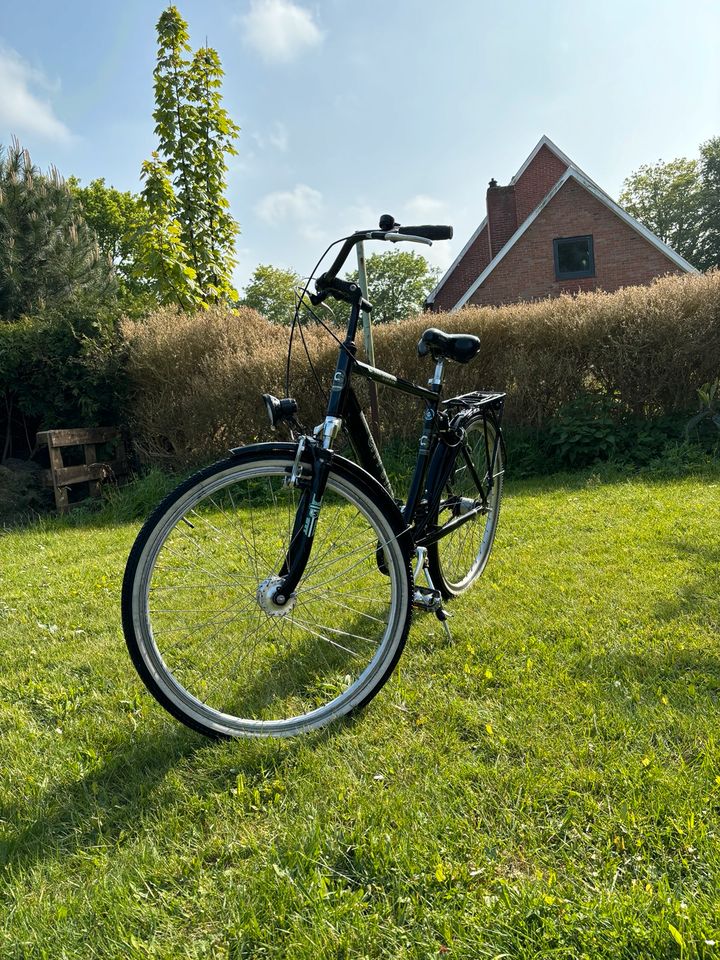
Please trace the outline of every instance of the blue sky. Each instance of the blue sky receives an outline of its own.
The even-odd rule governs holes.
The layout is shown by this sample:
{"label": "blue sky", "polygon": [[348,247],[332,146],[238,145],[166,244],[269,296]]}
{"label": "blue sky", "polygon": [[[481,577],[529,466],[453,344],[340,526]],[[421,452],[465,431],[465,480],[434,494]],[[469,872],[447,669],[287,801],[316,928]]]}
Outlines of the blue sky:
{"label": "blue sky", "polygon": [[[715,0],[606,0],[602,3],[517,0],[503,4],[481,0],[319,0],[179,0],[195,48],[207,41],[219,51],[225,70],[224,103],[242,129],[228,179],[232,212],[241,225],[236,281],[242,286],[259,262],[309,271],[325,243],[351,229],[373,226],[381,213],[390,212],[403,222],[452,222],[456,240],[434,245],[427,257],[446,267],[484,216],[484,192],[491,177],[505,184],[544,133],[615,198],[625,176],[644,162],[696,155],[699,143],[720,131],[720,4]],[[99,176],[120,189],[139,190],[139,166],[154,148],[152,74],[155,58],[155,22],[166,4],[152,0],[124,0],[120,3],[37,0],[15,5],[5,0],[0,19],[0,144],[16,134],[38,164],[88,181]]]}

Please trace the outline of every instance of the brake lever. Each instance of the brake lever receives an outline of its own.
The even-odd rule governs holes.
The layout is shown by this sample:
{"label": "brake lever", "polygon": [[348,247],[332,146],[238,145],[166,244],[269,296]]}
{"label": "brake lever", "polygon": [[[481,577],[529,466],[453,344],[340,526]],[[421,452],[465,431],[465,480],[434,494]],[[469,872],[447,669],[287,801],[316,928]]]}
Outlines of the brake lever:
{"label": "brake lever", "polygon": [[418,236],[401,234],[394,232],[389,232],[385,234],[385,239],[395,243],[403,241],[414,242],[432,246],[433,241],[427,238]]}

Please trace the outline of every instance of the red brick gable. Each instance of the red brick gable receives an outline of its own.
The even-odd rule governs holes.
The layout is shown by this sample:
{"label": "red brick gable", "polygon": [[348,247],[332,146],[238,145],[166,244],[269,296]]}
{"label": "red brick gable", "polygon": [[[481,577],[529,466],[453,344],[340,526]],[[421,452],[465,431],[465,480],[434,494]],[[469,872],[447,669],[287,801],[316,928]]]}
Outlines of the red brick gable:
{"label": "red brick gable", "polygon": [[559,180],[568,168],[568,164],[561,159],[544,143],[524,171],[512,181],[515,189],[518,226],[522,224]]}
{"label": "red brick gable", "polygon": [[[571,176],[468,300],[469,304],[499,304],[557,296],[561,294],[598,289],[610,292],[623,286],[645,284],[661,274],[682,272],[677,264],[622,220]],[[557,238],[592,235],[594,243],[595,276],[581,279],[556,281],[553,254],[553,240]]]}

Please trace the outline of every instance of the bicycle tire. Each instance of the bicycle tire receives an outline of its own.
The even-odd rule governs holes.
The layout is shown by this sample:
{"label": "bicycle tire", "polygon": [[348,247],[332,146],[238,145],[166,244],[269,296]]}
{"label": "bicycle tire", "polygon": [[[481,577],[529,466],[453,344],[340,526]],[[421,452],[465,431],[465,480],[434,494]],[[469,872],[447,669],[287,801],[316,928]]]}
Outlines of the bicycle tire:
{"label": "bicycle tire", "polygon": [[[404,646],[411,618],[412,576],[399,511],[376,481],[350,461],[334,458],[308,566],[287,612],[278,614],[261,590],[266,575],[276,574],[288,546],[299,493],[284,482],[291,470],[296,450],[295,444],[260,444],[246,449],[195,474],[164,499],[142,528],[129,556],[122,591],[123,628],[130,656],[147,689],[163,707],[184,724],[210,737],[287,736],[309,731],[362,708],[376,695],[392,673]],[[385,556],[387,575],[379,570],[377,561],[378,541]]]}
{"label": "bicycle tire", "polygon": [[[495,479],[489,494],[487,513],[482,513],[428,547],[429,572],[436,588],[440,590],[444,599],[451,599],[465,592],[484,571],[492,549],[498,522],[504,480],[504,445],[498,443],[494,469]],[[496,437],[495,425],[486,417],[480,414],[464,424],[466,435],[465,439],[477,474],[483,484],[489,486],[489,468]],[[445,490],[446,496],[435,519],[438,526],[448,521],[458,509],[444,504],[452,504],[457,497],[477,500],[478,486],[459,452]]]}

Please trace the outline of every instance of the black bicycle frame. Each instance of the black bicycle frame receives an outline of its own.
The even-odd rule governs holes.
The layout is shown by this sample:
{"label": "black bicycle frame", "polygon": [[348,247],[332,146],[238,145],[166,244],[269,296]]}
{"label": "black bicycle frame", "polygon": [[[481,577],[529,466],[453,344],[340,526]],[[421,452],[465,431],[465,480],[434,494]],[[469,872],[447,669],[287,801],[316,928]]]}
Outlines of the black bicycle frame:
{"label": "black bicycle frame", "polygon": [[[437,514],[445,484],[456,460],[458,446],[462,444],[464,421],[481,410],[486,410],[493,424],[495,437],[492,452],[486,447],[486,458],[490,466],[492,483],[499,446],[502,442],[501,423],[505,394],[474,392],[442,401],[439,382],[431,381],[429,389],[357,360],[354,340],[359,316],[359,307],[353,304],[346,338],[340,349],[326,415],[342,419],[358,462],[395,497],[373,437],[351,384],[353,374],[425,400],[425,413],[415,466],[403,512],[404,520],[409,527],[415,525],[415,544],[422,545],[433,542],[460,526],[487,507],[487,498],[482,492],[482,479],[477,476],[475,468],[463,448],[464,455],[483,502],[474,509],[432,533],[427,530],[429,520]],[[461,410],[450,420],[439,408],[441,404],[448,407],[458,406]]]}
{"label": "black bicycle frame", "polygon": [[[487,497],[483,490],[483,483],[464,447],[464,422],[482,410],[494,426],[494,444],[491,452],[485,430],[486,460],[490,465],[490,485],[494,484],[497,453],[502,443],[501,421],[505,394],[474,392],[443,401],[440,395],[441,383],[437,378],[430,381],[430,388],[421,386],[358,360],[355,341],[361,306],[357,301],[352,303],[346,337],[340,347],[327,407],[325,423],[342,421],[360,465],[381,483],[394,499],[394,494],[376,445],[351,383],[353,374],[425,400],[425,412],[414,471],[402,513],[415,546],[425,546],[437,541],[487,509]],[[296,587],[304,571],[311,549],[316,522],[330,469],[333,450],[314,441],[307,445],[314,462],[311,479],[307,483],[299,506],[291,539],[291,549],[280,572],[283,582],[273,599],[281,605]],[[444,489],[458,455],[459,447],[480,493],[481,503],[439,527],[433,526],[433,519],[438,515]],[[440,407],[441,403],[450,409],[456,405],[459,411],[451,419]]]}

